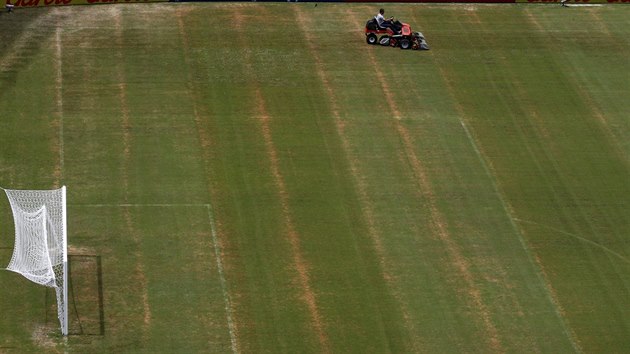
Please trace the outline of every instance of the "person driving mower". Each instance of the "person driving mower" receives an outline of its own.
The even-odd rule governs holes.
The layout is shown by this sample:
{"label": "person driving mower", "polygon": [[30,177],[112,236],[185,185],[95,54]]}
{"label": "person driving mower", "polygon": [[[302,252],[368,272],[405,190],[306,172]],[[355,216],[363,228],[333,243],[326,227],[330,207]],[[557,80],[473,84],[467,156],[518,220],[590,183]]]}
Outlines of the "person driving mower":
{"label": "person driving mower", "polygon": [[391,26],[393,22],[393,16],[386,20],[384,17],[384,10],[385,9],[381,8],[375,18],[379,27],[382,28],[386,28],[391,27]]}
{"label": "person driving mower", "polygon": [[391,17],[389,19],[385,19],[384,16],[384,10],[385,9],[381,8],[378,13],[375,17],[377,24],[380,29],[385,29],[390,28],[394,33],[395,34],[399,33],[402,27],[402,24],[398,21]]}

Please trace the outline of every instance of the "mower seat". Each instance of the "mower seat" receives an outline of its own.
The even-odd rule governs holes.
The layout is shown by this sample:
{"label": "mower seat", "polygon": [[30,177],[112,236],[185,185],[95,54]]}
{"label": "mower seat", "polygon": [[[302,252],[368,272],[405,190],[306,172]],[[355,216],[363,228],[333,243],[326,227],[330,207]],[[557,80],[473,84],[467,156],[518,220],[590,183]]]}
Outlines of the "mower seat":
{"label": "mower seat", "polygon": [[366,24],[366,29],[374,31],[382,31],[386,29],[386,28],[379,26],[377,21],[376,18],[371,18],[373,19],[368,20]]}

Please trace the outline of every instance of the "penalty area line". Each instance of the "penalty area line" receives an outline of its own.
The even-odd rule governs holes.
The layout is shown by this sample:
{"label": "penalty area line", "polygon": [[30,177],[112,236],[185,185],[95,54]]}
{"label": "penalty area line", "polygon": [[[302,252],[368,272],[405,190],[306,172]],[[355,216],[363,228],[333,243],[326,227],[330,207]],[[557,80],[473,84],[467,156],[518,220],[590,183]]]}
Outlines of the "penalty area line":
{"label": "penalty area line", "polygon": [[583,353],[574,335],[561,312],[560,305],[554,297],[551,289],[543,274],[543,270],[540,264],[537,263],[533,256],[529,246],[526,241],[522,230],[516,222],[520,220],[514,216],[508,203],[499,188],[497,180],[478,146],[474,137],[461,116],[458,116],[461,125],[486,174],[490,180],[495,193],[510,223],[512,228],[516,234],[521,246],[534,270],[539,281],[542,286],[546,296],[552,307],[568,340],[576,353]]}
{"label": "penalty area line", "polygon": [[163,207],[167,208],[172,207],[176,208],[181,207],[197,207],[206,208],[208,220],[210,225],[210,230],[213,249],[215,256],[218,273],[225,307],[226,317],[232,352],[235,354],[239,352],[238,347],[235,324],[232,315],[232,306],[227,287],[227,281],[225,275],[223,263],[217,235],[217,229],[211,204],[207,203],[149,203],[145,204],[141,203],[103,203],[101,204],[68,204],[69,206],[78,207],[98,208],[117,207]]}

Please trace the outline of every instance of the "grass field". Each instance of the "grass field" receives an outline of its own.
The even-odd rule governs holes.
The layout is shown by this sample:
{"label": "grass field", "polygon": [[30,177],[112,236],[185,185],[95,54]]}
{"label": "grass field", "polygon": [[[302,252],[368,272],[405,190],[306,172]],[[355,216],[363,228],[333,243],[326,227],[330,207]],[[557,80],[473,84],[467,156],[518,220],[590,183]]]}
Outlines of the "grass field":
{"label": "grass field", "polygon": [[[69,242],[71,274],[70,335],[64,340],[59,333],[53,293],[11,272],[0,272],[0,352],[152,353],[161,352],[324,353],[570,352],[599,353],[628,352],[630,340],[630,6],[562,8],[558,5],[387,5],[386,10],[424,33],[432,50],[421,52],[366,45],[362,27],[380,5],[220,3],[183,3],[26,9],[0,15],[0,187],[32,189],[68,186]],[[0,197],[0,265],[9,264],[13,227],[8,201]]]}

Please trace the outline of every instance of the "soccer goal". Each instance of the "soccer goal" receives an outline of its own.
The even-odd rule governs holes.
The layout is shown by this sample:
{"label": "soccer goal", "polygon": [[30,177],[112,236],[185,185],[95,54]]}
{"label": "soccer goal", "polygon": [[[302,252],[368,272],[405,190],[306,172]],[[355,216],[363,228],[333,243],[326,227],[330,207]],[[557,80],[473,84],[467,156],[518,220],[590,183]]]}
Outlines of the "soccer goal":
{"label": "soccer goal", "polygon": [[56,293],[58,313],[62,335],[68,335],[68,300],[67,275],[68,271],[67,260],[67,227],[66,204],[66,186],[59,189],[51,190],[17,190],[3,189],[9,200],[13,215],[15,230],[15,243],[12,257],[7,269],[20,274],[38,284],[54,288]]}

